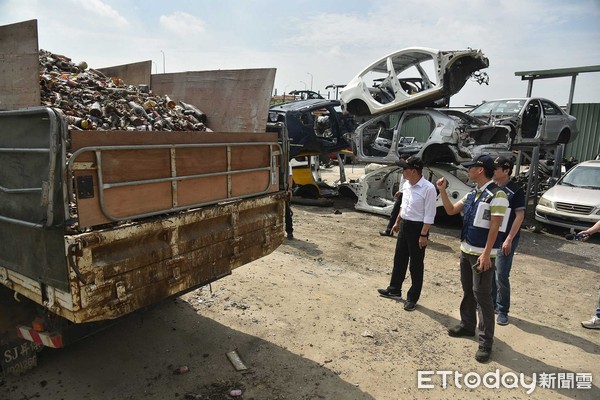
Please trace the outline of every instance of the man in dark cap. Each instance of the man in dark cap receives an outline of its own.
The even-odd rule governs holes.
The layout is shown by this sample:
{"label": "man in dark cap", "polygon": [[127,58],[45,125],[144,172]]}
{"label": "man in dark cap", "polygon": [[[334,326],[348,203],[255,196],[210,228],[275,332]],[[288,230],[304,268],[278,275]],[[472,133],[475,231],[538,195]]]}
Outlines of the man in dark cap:
{"label": "man in dark cap", "polygon": [[412,156],[405,159],[400,159],[397,163],[403,170],[404,183],[402,187],[402,201],[399,214],[391,230],[398,233],[392,274],[389,286],[385,289],[378,289],[379,294],[384,297],[401,299],[401,290],[410,261],[410,272],[412,284],[407,294],[404,310],[413,312],[420,296],[423,283],[425,249],[428,242],[429,230],[434,221],[436,210],[436,200],[437,194],[434,185],[422,176],[423,162],[418,156]]}
{"label": "man in dark cap", "polygon": [[506,325],[509,323],[508,318],[508,314],[510,306],[510,284],[509,279],[514,253],[519,242],[521,225],[524,219],[526,204],[524,189],[511,179],[514,164],[512,160],[504,157],[499,157],[494,160],[495,171],[493,177],[496,184],[502,188],[507,194],[511,211],[507,226],[506,232],[502,233],[502,244],[501,249],[497,254],[495,261],[496,272],[492,287],[492,298],[494,302],[495,308],[498,314],[496,322],[500,325]]}
{"label": "man in dark cap", "polygon": [[[492,157],[486,155],[481,155],[462,165],[468,169],[469,180],[477,184],[475,188],[453,205],[447,193],[447,183],[444,177],[436,181],[447,215],[454,215],[464,211],[463,225],[461,236],[460,272],[463,297],[460,307],[461,323],[447,330],[451,337],[474,336],[476,326],[479,330],[479,347],[474,358],[479,362],[489,361],[492,349],[495,323],[494,318],[494,307],[491,295],[494,267],[492,262],[501,246],[501,237],[498,233],[508,206],[508,199],[506,193],[492,181],[495,167]],[[479,324],[477,324],[477,313],[479,318]]]}

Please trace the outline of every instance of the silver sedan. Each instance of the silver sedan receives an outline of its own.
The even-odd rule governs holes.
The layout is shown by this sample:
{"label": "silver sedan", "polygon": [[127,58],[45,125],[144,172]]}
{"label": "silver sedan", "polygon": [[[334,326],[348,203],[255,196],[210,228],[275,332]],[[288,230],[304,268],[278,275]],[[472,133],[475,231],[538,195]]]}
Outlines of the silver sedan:
{"label": "silver sedan", "polygon": [[529,98],[518,98],[491,100],[483,103],[470,111],[469,115],[478,118],[491,125],[504,125],[510,127],[512,145],[561,144],[565,144],[575,139],[578,132],[576,124],[576,118],[568,114],[552,101],[542,98],[527,97]]}

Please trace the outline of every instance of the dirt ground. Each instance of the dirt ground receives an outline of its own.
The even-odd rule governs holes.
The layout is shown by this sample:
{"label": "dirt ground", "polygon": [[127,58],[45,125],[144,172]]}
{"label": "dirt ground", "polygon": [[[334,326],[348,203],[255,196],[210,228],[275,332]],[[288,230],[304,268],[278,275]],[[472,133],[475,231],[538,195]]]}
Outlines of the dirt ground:
{"label": "dirt ground", "polygon": [[[424,288],[415,312],[404,312],[402,303],[380,297],[375,290],[388,285],[396,239],[377,235],[387,222],[385,217],[354,211],[349,202],[337,200],[332,207],[294,206],[295,239],[286,241],[273,254],[235,270],[231,276],[132,318],[62,350],[44,350],[39,357],[37,368],[20,377],[5,379],[0,386],[0,398],[9,400],[42,399],[295,399],[521,399],[600,398],[600,330],[586,330],[579,324],[594,314],[600,281],[600,239],[588,243],[569,241],[560,236],[567,232],[540,233],[524,232],[513,265],[510,326],[497,326],[491,362],[482,365],[474,360],[477,338],[450,338],[445,329],[459,322],[459,306],[462,294],[459,277],[459,224],[448,222],[434,225],[426,254]],[[537,387],[530,395],[524,387],[507,388],[468,387],[452,374],[447,387],[442,388],[440,371],[472,372],[481,377],[488,373],[525,375],[529,383],[534,374],[550,373],[568,383],[591,372],[593,379],[590,389],[563,389],[555,380],[550,388]],[[418,371],[435,371],[430,383],[434,388],[418,388]],[[238,372],[225,354],[236,350],[247,369]],[[188,367],[188,373],[176,374],[180,367]],[[232,390],[241,390],[241,396],[231,397]]]}

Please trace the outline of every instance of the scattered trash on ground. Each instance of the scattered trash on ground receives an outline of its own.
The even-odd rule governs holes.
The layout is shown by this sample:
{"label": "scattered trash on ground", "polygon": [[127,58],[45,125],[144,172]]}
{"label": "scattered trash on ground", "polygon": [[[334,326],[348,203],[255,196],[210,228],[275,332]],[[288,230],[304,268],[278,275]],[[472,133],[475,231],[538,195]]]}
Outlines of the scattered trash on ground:
{"label": "scattered trash on ground", "polygon": [[228,358],[234,367],[237,371],[247,370],[248,369],[241,359],[238,353],[234,350],[235,351],[231,351],[226,354]]}

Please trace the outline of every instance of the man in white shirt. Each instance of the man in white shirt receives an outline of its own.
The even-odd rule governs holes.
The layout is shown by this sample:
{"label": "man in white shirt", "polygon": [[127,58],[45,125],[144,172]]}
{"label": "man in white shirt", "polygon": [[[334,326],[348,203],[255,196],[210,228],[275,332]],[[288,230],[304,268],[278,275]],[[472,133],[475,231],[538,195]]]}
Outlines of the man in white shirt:
{"label": "man in white shirt", "polygon": [[412,284],[407,294],[404,310],[413,311],[420,297],[423,283],[425,249],[428,243],[429,230],[434,221],[436,210],[436,201],[437,193],[433,184],[422,177],[422,170],[424,165],[421,159],[415,155],[406,159],[401,159],[397,163],[403,170],[404,184],[402,188],[402,202],[400,210],[392,231],[398,233],[397,241],[394,258],[394,264],[390,283],[387,289],[377,289],[381,296],[397,299],[401,299],[401,290],[409,263]]}

